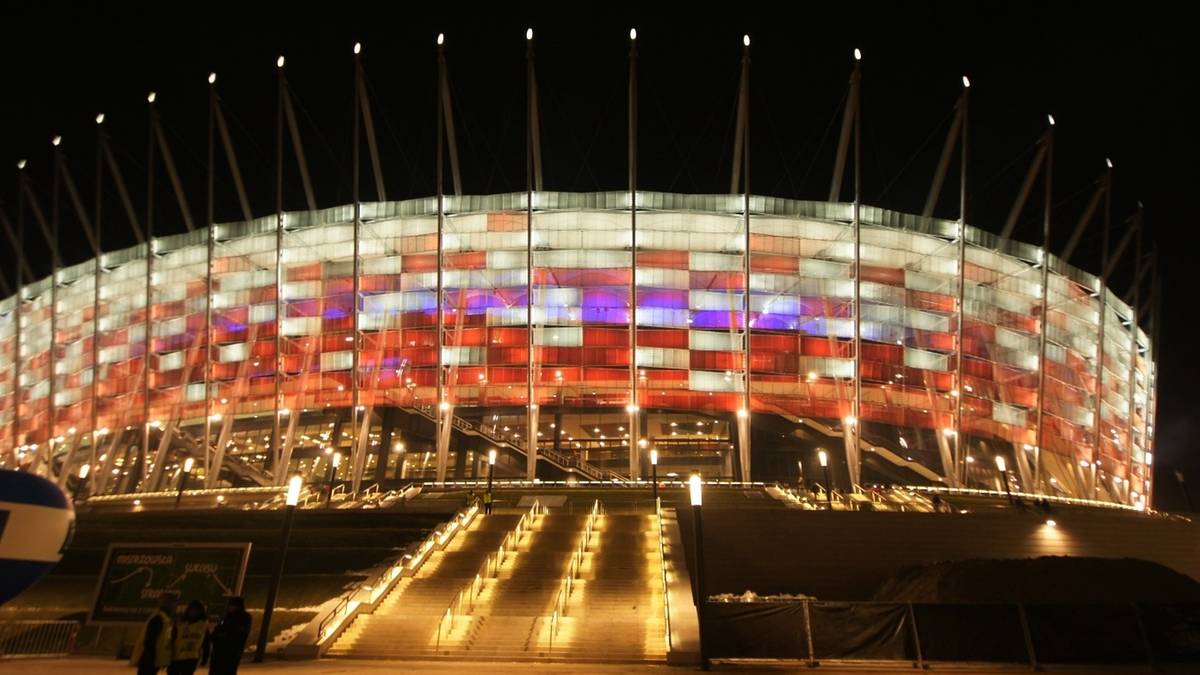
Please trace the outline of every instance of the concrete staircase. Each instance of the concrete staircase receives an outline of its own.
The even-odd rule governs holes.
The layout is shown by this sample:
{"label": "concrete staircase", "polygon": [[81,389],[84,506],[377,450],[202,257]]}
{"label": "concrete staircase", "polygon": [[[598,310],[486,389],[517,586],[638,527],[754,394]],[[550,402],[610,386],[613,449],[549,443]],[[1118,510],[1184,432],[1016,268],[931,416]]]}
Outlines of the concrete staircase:
{"label": "concrete staircase", "polygon": [[[654,515],[601,515],[596,519],[582,555],[577,553],[589,516],[551,514],[538,517],[493,574],[474,577],[488,555],[495,552],[506,534],[516,525],[518,516],[485,516],[422,567],[414,578],[402,580],[373,615],[361,616],[339,639],[327,655],[358,658],[452,658],[476,660],[546,660],[612,662],[666,661],[664,605]],[[571,594],[561,601],[565,575],[574,569]],[[463,602],[454,601],[464,588]],[[448,617],[446,608],[456,603]]]}
{"label": "concrete staircase", "polygon": [[615,661],[664,661],[667,652],[663,589],[660,574],[657,527],[654,515],[604,515],[599,520],[583,564],[554,639],[551,655],[556,658]]}
{"label": "concrete staircase", "polygon": [[448,607],[458,594],[474,577],[487,556],[495,552],[504,538],[517,525],[520,515],[494,515],[477,517],[469,529],[455,537],[443,550],[434,552],[414,576],[401,579],[372,614],[360,616],[338,639],[326,655],[368,658],[417,658],[438,656],[438,633]]}

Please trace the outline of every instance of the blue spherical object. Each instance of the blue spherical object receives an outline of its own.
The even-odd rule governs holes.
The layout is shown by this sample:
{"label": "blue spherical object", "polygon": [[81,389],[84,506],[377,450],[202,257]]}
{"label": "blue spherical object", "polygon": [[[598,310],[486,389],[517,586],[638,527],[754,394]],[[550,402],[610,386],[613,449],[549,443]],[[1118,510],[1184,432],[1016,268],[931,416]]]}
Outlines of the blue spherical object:
{"label": "blue spherical object", "polygon": [[37,475],[0,469],[0,604],[5,603],[31,586],[58,563],[73,534],[75,517],[70,501],[60,488],[50,481]]}

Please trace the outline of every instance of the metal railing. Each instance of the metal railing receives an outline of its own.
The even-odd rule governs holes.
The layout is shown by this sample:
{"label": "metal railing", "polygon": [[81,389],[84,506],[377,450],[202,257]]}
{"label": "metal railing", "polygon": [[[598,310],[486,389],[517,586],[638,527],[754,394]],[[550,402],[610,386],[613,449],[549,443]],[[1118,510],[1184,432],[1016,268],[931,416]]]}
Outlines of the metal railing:
{"label": "metal railing", "polygon": [[463,609],[464,601],[467,606],[467,614],[474,614],[474,601],[482,592],[484,579],[489,576],[496,576],[510,551],[515,551],[523,533],[532,527],[535,517],[544,513],[544,507],[536,499],[529,510],[523,513],[514,527],[506,534],[495,553],[491,553],[486,556],[475,576],[455,596],[447,606],[438,623],[435,645],[435,650],[439,651],[443,637],[449,637],[454,631],[457,617],[464,614]]}
{"label": "metal railing", "polygon": [[655,499],[655,514],[657,525],[656,529],[658,537],[658,548],[663,597],[665,628],[665,643],[667,651],[671,652],[671,630],[670,597],[665,554],[665,543],[664,528],[662,516],[661,496]]}
{"label": "metal railing", "polygon": [[443,546],[456,532],[466,529],[479,511],[479,506],[472,505],[460,511],[442,528],[433,530],[417,547],[414,553],[404,555],[372,577],[342,595],[339,601],[319,622],[317,632],[317,644],[323,644],[336,634],[350,616],[364,603],[374,605],[385,592],[389,591],[398,577],[405,573],[414,574],[438,545]]}
{"label": "metal railing", "polygon": [[584,528],[573,553],[565,575],[560,584],[550,618],[550,623],[548,653],[552,653],[561,618],[565,616],[567,608],[574,586],[574,581],[578,576],[590,539],[602,510],[599,500],[594,500],[592,508],[585,522]]}
{"label": "metal railing", "polygon": [[74,621],[2,621],[0,625],[0,659],[63,656],[72,653],[80,628],[79,623]]}

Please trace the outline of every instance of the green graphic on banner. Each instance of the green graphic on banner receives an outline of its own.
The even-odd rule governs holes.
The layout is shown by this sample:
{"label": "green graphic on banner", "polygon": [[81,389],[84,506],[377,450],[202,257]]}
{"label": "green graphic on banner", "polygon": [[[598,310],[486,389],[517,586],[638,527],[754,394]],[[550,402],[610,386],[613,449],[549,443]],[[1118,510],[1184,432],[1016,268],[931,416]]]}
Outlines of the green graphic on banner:
{"label": "green graphic on banner", "polygon": [[229,596],[240,595],[250,549],[250,543],[220,544],[110,544],[88,621],[99,623],[128,623],[144,621],[157,606],[160,595],[166,591],[177,594],[182,605],[195,599],[203,602],[212,617],[219,617]]}

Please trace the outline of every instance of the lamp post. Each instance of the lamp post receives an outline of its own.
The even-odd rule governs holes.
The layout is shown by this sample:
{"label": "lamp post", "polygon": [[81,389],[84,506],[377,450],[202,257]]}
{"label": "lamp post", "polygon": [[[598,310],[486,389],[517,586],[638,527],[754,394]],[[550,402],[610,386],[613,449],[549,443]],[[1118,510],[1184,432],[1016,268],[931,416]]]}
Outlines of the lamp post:
{"label": "lamp post", "polygon": [[657,514],[658,506],[658,492],[657,475],[658,453],[657,449],[652,449],[650,452],[650,461],[652,469],[652,494]]}
{"label": "lamp post", "polygon": [[263,661],[269,633],[270,624],[282,576],[295,512],[302,486],[302,477],[294,474],[289,481],[286,497],[286,502],[280,547],[277,555],[276,565],[267,597],[261,626],[254,658],[254,662],[259,663]]}
{"label": "lamp post", "polygon": [[341,460],[341,453],[333,453],[327,473],[327,484],[325,504],[325,508],[330,508],[333,489],[333,484],[337,468],[339,467]]}
{"label": "lamp post", "polygon": [[80,494],[82,491],[91,468],[90,463],[85,463],[80,466],[78,473],[78,480],[72,495],[72,502],[78,502]]}
{"label": "lamp post", "polygon": [[1006,459],[1001,455],[996,455],[995,460],[996,466],[1008,500],[1011,504],[1013,500],[1008,479],[1007,472]]}
{"label": "lamp post", "polygon": [[823,470],[826,483],[826,498],[828,510],[832,510],[832,491],[833,487],[831,481],[828,463],[828,456],[825,450],[818,448],[818,460]]}
{"label": "lamp post", "polygon": [[188,456],[184,461],[180,475],[178,489],[176,498],[174,508],[178,509],[190,473],[194,465],[194,458]]}
{"label": "lamp post", "polygon": [[495,462],[497,457],[497,450],[494,448],[489,450],[488,455],[488,474],[486,507],[485,512],[490,515],[493,501],[492,488]]}
{"label": "lamp post", "polygon": [[689,479],[690,502],[693,510],[693,523],[695,558],[695,575],[696,579],[695,592],[695,601],[697,612],[698,632],[701,670],[709,670],[709,663],[704,638],[704,621],[703,612],[707,597],[705,583],[703,547],[702,512],[702,479],[698,473],[693,473]]}

